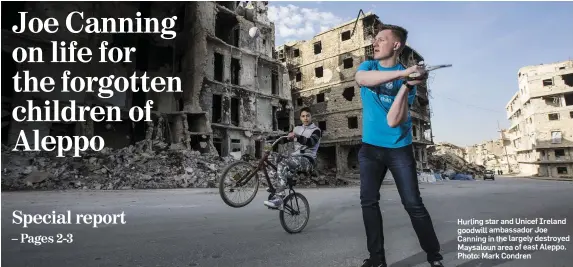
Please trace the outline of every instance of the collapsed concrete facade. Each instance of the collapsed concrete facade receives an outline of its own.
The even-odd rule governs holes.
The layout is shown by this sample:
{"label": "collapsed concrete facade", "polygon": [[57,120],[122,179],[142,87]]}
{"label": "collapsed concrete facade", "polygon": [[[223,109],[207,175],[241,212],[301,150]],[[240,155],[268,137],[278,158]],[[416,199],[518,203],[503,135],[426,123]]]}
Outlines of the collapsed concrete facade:
{"label": "collapsed concrete facade", "polygon": [[[33,145],[32,130],[38,130],[40,136],[102,136],[108,148],[121,148],[143,141],[149,141],[151,147],[156,140],[176,147],[238,158],[247,154],[255,157],[261,154],[266,137],[284,134],[294,122],[288,75],[285,67],[273,57],[274,42],[274,24],[269,21],[266,14],[267,2],[251,2],[247,5],[236,2],[158,2],[53,3],[12,2],[3,4],[2,55],[3,78],[2,95],[2,144],[16,144],[20,130],[26,130],[29,143]],[[114,98],[103,99],[92,93],[60,93],[58,89],[51,93],[14,93],[11,75],[27,69],[39,79],[46,76],[54,77],[56,88],[61,87],[59,80],[64,70],[71,70],[73,76],[106,76],[111,75],[128,77],[132,74],[181,78],[182,93],[130,92],[114,92]],[[62,27],[56,34],[16,34],[11,31],[12,25],[19,25],[19,11],[29,11],[28,16],[42,18],[55,17],[62,25],[70,11],[81,11],[86,16],[113,18],[135,17],[136,12],[141,12],[141,17],[163,18],[177,16],[175,28],[178,37],[171,40],[163,40],[159,34],[72,34]],[[51,41],[64,41],[68,43],[73,40],[78,41],[78,46],[89,47],[96,56],[101,42],[106,41],[112,46],[137,48],[133,64],[92,63],[86,64],[39,64],[29,63],[15,64],[10,53],[18,46],[43,47],[44,58],[49,58],[51,51]],[[34,100],[35,105],[42,106],[45,100],[60,100],[62,105],[73,99],[79,104],[90,106],[115,105],[122,109],[122,122],[99,122],[89,121],[76,123],[48,122],[23,123],[14,121],[11,115],[14,107],[24,105],[26,100]],[[153,100],[152,122],[131,122],[127,112],[133,106],[143,107],[147,100]],[[254,38],[249,35],[250,31],[256,33]],[[86,23],[77,19],[74,23]]]}
{"label": "collapsed concrete facade", "polygon": [[[338,175],[357,173],[358,169],[358,152],[361,141],[362,123],[360,89],[353,78],[359,64],[373,56],[373,49],[372,42],[376,34],[376,25],[383,23],[373,13],[368,13],[358,19],[342,24],[318,34],[310,40],[304,41],[295,41],[277,47],[277,57],[288,67],[291,81],[293,103],[297,117],[301,108],[310,107],[313,113],[313,120],[323,131],[318,163],[322,169],[335,169]],[[427,168],[427,155],[426,146],[433,143],[430,122],[430,113],[427,83],[418,87],[416,100],[411,110],[411,114],[413,121],[414,149],[418,170]],[[401,54],[400,61],[406,66],[410,66],[419,61],[423,61],[423,57],[408,45]]]}
{"label": "collapsed concrete facade", "polygon": [[442,142],[428,146],[430,168],[435,170],[442,171],[454,172],[478,175],[482,175],[485,168],[484,166],[467,160],[468,156],[467,149],[447,142]]}
{"label": "collapsed concrete facade", "polygon": [[510,146],[511,142],[505,137],[507,134],[507,130],[501,130],[501,137],[498,139],[485,141],[479,144],[476,144],[465,148],[465,160],[471,163],[474,163],[485,167],[486,169],[496,171],[494,172],[501,171],[505,174],[507,174],[519,172],[519,165],[517,161],[517,156],[514,147]]}
{"label": "collapsed concrete facade", "polygon": [[516,151],[520,174],[556,177],[573,177],[573,59],[556,63],[528,66],[519,69],[517,74],[519,89],[506,106],[507,117],[512,122],[505,137]]}

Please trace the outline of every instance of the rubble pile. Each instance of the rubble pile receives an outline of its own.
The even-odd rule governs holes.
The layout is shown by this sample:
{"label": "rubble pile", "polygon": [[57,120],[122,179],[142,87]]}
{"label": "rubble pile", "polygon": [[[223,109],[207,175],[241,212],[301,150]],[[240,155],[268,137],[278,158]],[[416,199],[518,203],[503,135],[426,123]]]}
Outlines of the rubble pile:
{"label": "rubble pile", "polygon": [[477,175],[482,175],[485,170],[485,167],[473,163],[469,163],[462,158],[454,154],[450,153],[434,153],[429,155],[428,156],[428,163],[432,169],[443,170],[447,170],[450,172],[470,174]]}
{"label": "rubble pile", "polygon": [[[56,157],[55,152],[46,151],[34,152],[11,151],[9,147],[2,145],[2,191],[29,190],[58,190],[79,189],[102,190],[135,189],[201,188],[216,188],[225,167],[236,160],[232,157],[221,158],[216,154],[206,154],[174,146],[169,147],[166,143],[156,141],[150,146],[148,141],[142,141],[134,145],[120,149],[105,148],[101,151],[83,151],[80,158],[69,155],[65,157]],[[337,179],[335,174],[321,172],[318,177],[307,178],[303,176],[297,183],[297,187],[324,185],[337,186],[345,184]],[[256,159],[242,158],[256,165]],[[261,176],[261,185],[266,187],[266,180]],[[269,168],[269,177],[274,178],[274,172]]]}
{"label": "rubble pile", "polygon": [[155,189],[196,187],[201,188],[210,188],[218,186],[218,178],[224,166],[231,162],[233,158],[221,158],[217,155],[202,155],[197,151],[192,151],[168,146],[164,143],[158,142],[153,143],[153,149],[149,148],[148,141],[143,141],[134,145],[117,150],[105,148],[101,151],[86,151],[81,156],[76,158],[69,156],[59,158],[52,152],[47,151],[35,152],[15,152],[3,145],[2,150],[2,190],[23,190],[86,189],[106,190],[125,189]]}

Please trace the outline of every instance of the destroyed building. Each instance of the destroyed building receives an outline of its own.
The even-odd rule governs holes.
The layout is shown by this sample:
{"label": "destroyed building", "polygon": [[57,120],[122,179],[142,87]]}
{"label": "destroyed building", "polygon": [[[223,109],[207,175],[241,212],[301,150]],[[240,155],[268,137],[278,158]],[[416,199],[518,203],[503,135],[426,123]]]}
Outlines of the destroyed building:
{"label": "destroyed building", "polygon": [[506,106],[507,116],[511,124],[505,137],[511,144],[516,151],[520,174],[554,177],[573,177],[573,59],[554,63],[528,66],[520,68],[517,73],[518,89]]}
{"label": "destroyed building", "polygon": [[429,168],[434,170],[461,173],[480,175],[485,171],[485,167],[482,165],[467,161],[467,149],[445,142],[441,142],[439,143],[428,146],[428,162]]}
{"label": "destroyed building", "polygon": [[[360,90],[354,79],[357,68],[363,61],[373,57],[373,48],[372,44],[376,34],[376,26],[382,23],[377,16],[368,12],[357,20],[353,20],[322,32],[314,36],[311,40],[290,42],[277,47],[277,58],[288,67],[291,81],[293,103],[296,115],[302,107],[310,107],[313,113],[313,121],[323,130],[323,136],[318,154],[318,163],[322,169],[336,169],[338,175],[350,174],[358,171],[358,153],[361,142],[362,118]],[[430,112],[427,84],[418,86],[416,99],[411,109],[411,114],[413,121],[414,150],[418,169],[427,168],[427,157],[426,146],[433,143],[430,122]],[[423,61],[423,57],[408,45],[401,54],[400,61],[406,66],[411,66],[419,61]]]}
{"label": "destroyed building", "polygon": [[[158,142],[184,149],[239,158],[247,154],[258,157],[262,153],[264,138],[284,133],[294,123],[288,75],[285,67],[273,57],[275,25],[269,21],[266,14],[268,2],[112,2],[90,3],[7,2],[2,5],[2,144],[14,145],[21,130],[26,130],[29,143],[33,146],[32,130],[38,130],[40,136],[102,136],[106,147],[119,149],[146,140],[152,145]],[[39,79],[46,76],[55,77],[56,88],[60,87],[59,78],[65,70],[71,70],[73,76],[130,76],[134,73],[141,75],[181,78],[181,92],[114,92],[114,97],[108,99],[98,98],[96,93],[60,93],[58,88],[51,93],[14,93],[12,78],[17,71],[28,70]],[[84,12],[84,19],[75,19],[74,25],[86,24],[85,17],[108,18],[136,18],[136,12],[141,12],[140,18],[158,18],[160,28],[162,18],[176,16],[176,38],[169,40],[162,39],[159,33],[132,34],[128,33],[72,34],[63,27],[55,34],[15,34],[10,27],[19,24],[20,11],[27,11],[29,16],[44,19],[54,16],[63,26],[67,15],[74,11]],[[68,64],[47,63],[43,64],[31,63],[16,64],[12,59],[12,51],[18,46],[43,47],[44,58],[49,58],[52,40],[68,42],[77,41],[79,47],[89,47],[96,56],[102,40],[112,46],[137,48],[131,63],[117,64],[108,63]],[[122,109],[122,122],[89,121],[76,123],[54,122],[23,123],[14,121],[11,115],[14,107],[24,105],[26,100],[33,100],[36,106],[44,106],[44,100],[57,100],[64,106],[70,99],[81,105],[94,106],[116,105]],[[128,110],[135,106],[143,107],[147,100],[154,100],[152,122],[132,122],[128,116]]]}
{"label": "destroyed building", "polygon": [[466,147],[465,152],[465,160],[471,163],[483,166],[488,170],[492,170],[496,172],[501,171],[505,174],[511,174],[509,173],[519,172],[519,165],[517,161],[515,150],[507,138],[505,138],[507,130],[501,130],[501,137],[498,139],[485,141],[481,143]]}

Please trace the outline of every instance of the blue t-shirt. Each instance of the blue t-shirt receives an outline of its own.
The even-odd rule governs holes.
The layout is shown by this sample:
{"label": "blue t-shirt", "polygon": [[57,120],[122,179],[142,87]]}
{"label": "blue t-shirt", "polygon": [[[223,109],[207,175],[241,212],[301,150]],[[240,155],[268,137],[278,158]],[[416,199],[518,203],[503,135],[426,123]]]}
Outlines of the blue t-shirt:
{"label": "blue t-shirt", "polygon": [[[376,146],[390,148],[397,148],[406,146],[412,144],[412,121],[409,111],[407,120],[399,126],[392,128],[388,125],[387,116],[394,99],[402,85],[403,80],[399,79],[376,87],[361,87],[361,95],[363,110],[363,117],[362,122],[363,126],[362,135],[362,142]],[[369,60],[364,62],[358,67],[357,71],[368,71],[372,70],[385,71],[390,71],[403,70],[406,68],[399,63],[393,67],[387,68],[380,65],[378,60]],[[408,100],[409,106],[413,104],[416,94],[416,87],[408,93]]]}

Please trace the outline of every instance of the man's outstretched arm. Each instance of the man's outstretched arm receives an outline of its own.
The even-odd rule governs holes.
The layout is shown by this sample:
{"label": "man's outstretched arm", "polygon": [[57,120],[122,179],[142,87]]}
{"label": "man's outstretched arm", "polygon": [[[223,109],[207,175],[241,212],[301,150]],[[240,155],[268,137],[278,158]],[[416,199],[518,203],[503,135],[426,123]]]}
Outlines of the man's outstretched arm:
{"label": "man's outstretched arm", "polygon": [[304,136],[297,136],[297,141],[302,145],[304,145],[308,147],[312,147],[316,145],[320,139],[321,135],[320,129],[319,131],[318,129],[314,131],[309,138],[307,138]]}
{"label": "man's outstretched arm", "polygon": [[406,77],[408,77],[407,70],[386,71],[368,70],[370,71],[362,70],[358,70],[355,75],[355,79],[359,86],[372,87]]}

